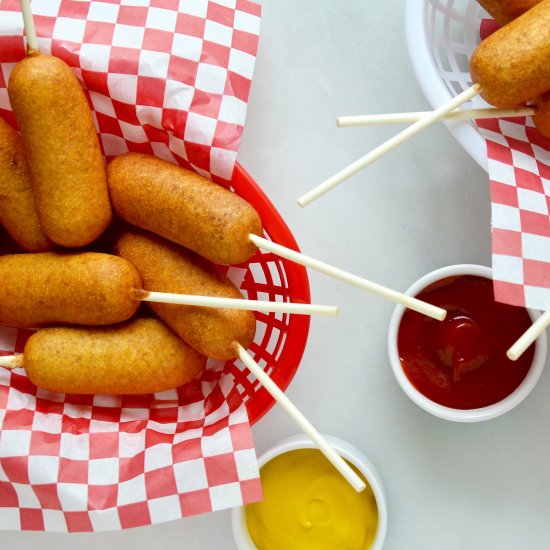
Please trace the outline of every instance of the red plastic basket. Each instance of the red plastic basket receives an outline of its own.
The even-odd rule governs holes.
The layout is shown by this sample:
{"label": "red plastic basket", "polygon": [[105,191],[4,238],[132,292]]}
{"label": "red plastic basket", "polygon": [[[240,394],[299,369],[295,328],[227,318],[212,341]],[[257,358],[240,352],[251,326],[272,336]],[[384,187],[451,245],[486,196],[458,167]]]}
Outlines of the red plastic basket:
{"label": "red plastic basket", "polygon": [[[305,348],[310,322],[310,316],[269,313],[256,313],[257,331],[249,352],[282,390],[286,390],[297,370]],[[275,255],[259,251],[247,263],[234,267],[245,270],[240,287],[243,294],[250,299],[289,301],[310,304],[309,284],[305,268]],[[232,395],[239,395],[240,399],[228,399],[229,413],[245,402],[250,421],[253,425],[273,406],[274,400],[239,360],[229,360],[220,368],[215,366],[215,372],[206,369],[192,385],[213,381],[229,374],[234,378],[236,391]],[[231,182],[231,189],[249,202],[257,211],[262,219],[265,238],[295,250],[299,250],[293,235],[278,212],[260,188],[243,168],[237,163]],[[3,339],[14,340],[16,350],[21,352],[31,331],[25,330],[18,331],[14,339],[14,329],[0,328],[0,349]],[[31,395],[36,391],[28,387],[29,381],[21,381],[21,375],[11,379],[20,381],[14,385],[18,390],[21,382]],[[153,410],[157,407],[156,401],[144,396],[143,403],[147,403]],[[177,393],[181,396],[180,405],[184,405],[188,398],[188,392],[184,390]],[[83,403],[92,402],[91,397],[81,396]],[[63,399],[79,400],[80,396],[68,396]],[[57,402],[61,397],[52,394],[52,401]]]}
{"label": "red plastic basket", "polygon": [[[21,369],[0,370],[0,464],[0,517],[8,518],[9,529],[60,531],[112,530],[166,521],[151,514],[160,499],[170,500],[163,509],[180,516],[202,513],[259,499],[259,480],[253,471],[253,443],[242,406],[245,402],[251,424],[257,422],[275,402],[239,361],[209,361],[207,368],[189,384],[162,394],[135,396],[112,396],[56,394],[34,387]],[[216,124],[217,139],[204,146],[205,139],[186,140],[183,125],[189,118],[186,111],[171,108],[158,93],[162,86],[152,86],[149,76],[136,73],[126,56],[129,48],[111,48],[108,68],[82,66],[80,45],[55,34],[57,17],[83,19],[79,2],[48,3],[48,15],[37,18],[38,35],[49,39],[42,42],[43,53],[52,53],[65,60],[83,80],[96,121],[104,154],[109,159],[128,150],[153,154],[204,174],[230,172],[232,161],[220,172],[219,161],[211,165],[213,146],[234,160],[242,131],[242,122]],[[309,331],[309,316],[256,313],[257,331],[249,352],[281,389],[286,389],[298,369]],[[249,298],[310,303],[309,285],[305,268],[259,250],[246,264],[229,268],[229,275]],[[296,242],[280,215],[251,177],[237,164],[230,182],[219,181],[251,203],[263,219],[264,237],[297,251]],[[6,85],[12,65],[24,55],[21,31],[12,36],[4,36],[0,72],[0,116],[15,123],[7,100]],[[0,353],[22,352],[30,332],[0,327]],[[250,78],[229,71],[225,91],[246,104]],[[126,97],[137,77],[141,84],[138,89],[154,90],[154,98],[126,100],[111,92],[110,79],[115,71],[114,87]],[[197,115],[217,120],[210,110],[222,100],[216,96],[211,105],[204,94],[199,94],[189,109]],[[252,55],[258,38],[252,31],[242,34],[238,44]],[[185,69],[196,65],[182,62],[173,64],[182,74],[176,80],[188,91],[190,87]],[[204,469],[205,477],[190,475],[192,485],[177,485],[187,478],[182,469],[195,466]],[[18,492],[40,499],[40,508],[27,509]],[[20,10],[17,1],[0,0],[0,8],[12,12]],[[114,465],[107,475],[98,477],[98,463],[105,460]],[[113,24],[94,22],[93,26],[105,30],[95,38],[108,36]],[[75,440],[80,440],[87,450],[83,457]],[[121,86],[121,77],[129,78],[129,86]],[[134,57],[142,49],[139,43],[133,50]],[[206,61],[210,65],[217,60],[210,55]],[[174,507],[170,499],[176,499],[181,503]],[[202,447],[208,448],[208,456],[203,456]],[[223,57],[216,63],[225,67]],[[146,456],[152,459],[145,469]],[[242,473],[236,465],[246,465]]]}
{"label": "red plastic basket", "polygon": [[[269,313],[256,313],[257,327],[256,336],[248,351],[281,389],[285,390],[296,373],[305,348],[310,322],[310,316]],[[246,269],[239,287],[243,294],[250,299],[289,301],[310,304],[310,292],[306,268],[272,254],[259,251],[246,263],[235,267],[239,270]],[[274,405],[274,400],[239,360],[229,360],[222,368],[216,367],[214,373],[207,370],[193,383],[210,382],[228,374],[234,378],[236,393],[241,399],[228,400],[229,413],[245,402],[251,425],[256,422]],[[265,238],[295,250],[299,250],[293,235],[278,212],[261,189],[240,165],[236,165],[230,185],[232,190],[244,198],[257,210],[262,220]],[[20,353],[31,331],[23,330],[14,335],[15,329],[0,328],[0,349],[4,339],[16,342],[15,347]],[[187,402],[187,391],[179,391],[181,406]],[[156,409],[155,401],[145,397],[143,402]],[[52,400],[58,402],[59,396],[52,396]],[[89,401],[86,397],[82,396],[84,404]],[[34,390],[27,388],[28,393],[34,394]],[[11,379],[22,381],[20,376]],[[23,386],[28,386],[28,381],[23,381]],[[80,397],[72,396],[70,400]]]}
{"label": "red plastic basket", "polygon": [[[12,529],[66,531],[110,530],[164,521],[152,518],[150,511],[162,494],[174,506],[174,497],[180,502],[182,516],[206,512],[242,502],[251,502],[259,499],[259,478],[240,478],[236,459],[250,463],[253,459],[248,451],[254,446],[241,408],[244,401],[250,424],[257,422],[275,402],[238,360],[224,362],[210,361],[206,369],[190,383],[168,392],[138,396],[73,395],[48,392],[34,386],[20,368],[10,371],[0,368],[0,429],[3,446],[0,468],[4,475],[0,482],[0,519]],[[257,333],[248,351],[282,390],[286,389],[296,372],[305,347],[309,326],[309,316],[268,313],[257,313]],[[229,277],[239,279],[243,293],[253,298],[309,303],[309,287],[305,268],[259,250],[248,263],[229,268]],[[265,237],[291,248],[297,248],[293,237],[281,217],[262,191],[241,167],[237,165],[230,187],[253,205],[262,217]],[[31,331],[0,328],[0,348],[3,352],[22,351]],[[181,481],[187,469],[205,468],[205,477],[198,486]],[[116,468],[115,477],[102,473],[99,482],[97,464],[105,462]],[[35,510],[25,510],[25,495],[30,495],[41,506]],[[75,487],[79,497],[76,504],[66,486]],[[44,472],[52,462],[56,465],[45,481]],[[218,442],[218,452],[212,454],[213,439]],[[70,445],[77,440],[81,443],[73,451]],[[203,445],[211,451],[203,458]],[[138,486],[135,496],[130,489]]]}

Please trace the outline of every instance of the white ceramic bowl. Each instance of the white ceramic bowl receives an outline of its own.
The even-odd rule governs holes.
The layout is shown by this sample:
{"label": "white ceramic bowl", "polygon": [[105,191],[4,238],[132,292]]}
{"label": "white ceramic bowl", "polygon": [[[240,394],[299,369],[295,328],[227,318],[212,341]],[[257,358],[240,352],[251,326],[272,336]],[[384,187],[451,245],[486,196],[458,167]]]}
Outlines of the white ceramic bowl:
{"label": "white ceramic bowl", "polygon": [[[460,422],[474,422],[492,419],[509,411],[518,405],[532,390],[540,377],[546,361],[547,347],[547,340],[545,331],[536,341],[536,349],[531,367],[523,381],[512,393],[502,400],[494,404],[481,408],[464,410],[450,408],[434,402],[417,390],[409,380],[403,370],[399,358],[397,341],[398,331],[405,310],[403,306],[398,305],[395,309],[391,318],[388,336],[388,348],[392,370],[399,384],[408,397],[419,406],[428,412],[443,419]],[[493,274],[491,268],[477,265],[464,264],[450,266],[438,269],[420,278],[406,291],[406,295],[415,296],[425,288],[437,281],[448,277],[460,275],[475,275],[491,279]],[[534,322],[541,314],[534,310],[527,310]]]}
{"label": "white ceramic bowl", "polygon": [[[380,478],[373,465],[362,452],[347,442],[332,436],[324,435],[326,439],[337,452],[355,466],[365,477],[371,487],[376,500],[378,511],[378,529],[374,540],[369,550],[382,550],[387,530],[387,509],[385,495]],[[315,448],[313,442],[304,435],[297,435],[285,439],[279,442],[259,457],[258,461],[260,468],[278,455],[294,450]],[[257,550],[248,532],[243,506],[232,509],[232,527],[234,539],[239,550]]]}

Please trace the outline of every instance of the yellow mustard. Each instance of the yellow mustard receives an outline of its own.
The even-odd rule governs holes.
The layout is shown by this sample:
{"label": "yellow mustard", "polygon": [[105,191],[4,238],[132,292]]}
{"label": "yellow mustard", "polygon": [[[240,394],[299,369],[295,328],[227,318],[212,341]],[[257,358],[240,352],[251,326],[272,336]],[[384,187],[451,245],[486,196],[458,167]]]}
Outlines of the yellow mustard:
{"label": "yellow mustard", "polygon": [[[363,492],[357,493],[317,449],[299,449],[277,456],[262,467],[260,471],[264,495],[264,501],[245,506],[245,517],[249,533],[258,550],[367,550],[373,542],[378,524],[378,511],[374,495],[369,483]],[[366,483],[364,476],[354,468]]]}

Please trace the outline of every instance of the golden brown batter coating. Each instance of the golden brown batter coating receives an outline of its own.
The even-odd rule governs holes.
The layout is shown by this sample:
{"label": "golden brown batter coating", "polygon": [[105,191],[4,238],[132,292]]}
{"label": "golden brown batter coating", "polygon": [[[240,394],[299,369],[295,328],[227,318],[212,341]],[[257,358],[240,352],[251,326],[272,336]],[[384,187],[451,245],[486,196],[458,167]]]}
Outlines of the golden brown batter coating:
{"label": "golden brown batter coating", "polygon": [[546,137],[550,138],[550,93],[544,95],[537,107],[537,112],[533,119],[536,126],[540,133]]}
{"label": "golden brown batter coating", "polygon": [[114,210],[118,216],[130,223],[153,232],[194,251],[212,261],[221,264],[237,264],[248,260],[257,250],[247,237],[251,233],[262,235],[261,221],[255,210],[241,197],[195,173],[149,155],[137,153],[127,153],[114,159],[107,167],[109,189]]}
{"label": "golden brown batter coating", "polygon": [[[142,278],[145,290],[220,297],[237,298],[243,297],[239,290],[207,260],[159,237],[136,229],[124,233],[116,243],[116,253],[129,261],[136,267]],[[232,343],[239,342],[245,349],[250,346],[255,334],[255,317],[252,312],[234,309],[148,303],[152,310],[187,343],[204,355],[217,359],[230,359],[236,356]]]}
{"label": "golden brown batter coating", "polygon": [[478,3],[501,25],[505,25],[518,17],[539,3],[542,0],[478,0]]}
{"label": "golden brown batter coating", "polygon": [[0,325],[21,328],[34,328],[58,324],[103,325],[118,323],[127,320],[135,313],[140,303],[135,296],[135,289],[142,289],[141,279],[135,268],[126,260],[112,255],[89,252],[77,253],[65,253],[45,252],[0,256]]}
{"label": "golden brown batter coating", "polygon": [[206,359],[186,344],[160,321],[152,318],[141,318],[113,327],[91,328],[52,328],[40,330],[29,338],[24,351],[24,367],[29,378],[36,386],[53,392],[87,394],[141,394],[159,392],[180,386],[188,382],[205,367]]}
{"label": "golden brown batter coating", "polygon": [[495,106],[504,108],[517,106],[534,99],[550,89],[550,0],[544,0],[530,10],[487,38],[477,47],[470,61],[470,70],[473,81],[482,87],[481,95],[489,103]]}
{"label": "golden brown batter coating", "polygon": [[26,57],[16,65],[9,79],[8,89],[11,105],[21,131],[32,176],[32,183],[40,222],[43,230],[52,241],[66,247],[78,247],[87,245],[98,237],[110,223],[111,214],[104,163],[90,109],[80,83],[66,64],[60,59],[44,55],[35,55]]}
{"label": "golden brown batter coating", "polygon": [[0,118],[0,222],[19,246],[29,252],[41,252],[54,249],[54,245],[46,236],[40,227],[34,199],[31,188],[30,174],[25,154],[24,146],[20,136],[7,122]]}

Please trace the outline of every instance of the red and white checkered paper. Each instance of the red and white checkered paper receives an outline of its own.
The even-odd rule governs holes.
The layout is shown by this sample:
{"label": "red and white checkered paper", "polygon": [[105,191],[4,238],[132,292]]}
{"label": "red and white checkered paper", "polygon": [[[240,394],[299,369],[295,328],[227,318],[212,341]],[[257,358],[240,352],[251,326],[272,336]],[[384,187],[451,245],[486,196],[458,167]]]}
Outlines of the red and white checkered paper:
{"label": "red and white checkered paper", "polygon": [[[248,0],[91,0],[31,0],[40,52],[55,55],[68,63],[87,88],[105,154],[109,156],[127,152],[130,142],[132,150],[148,153],[173,161],[176,154],[181,163],[205,175],[230,180],[242,134],[258,43],[260,19],[260,6]],[[18,0],[0,0],[0,114],[12,122],[6,86],[11,69],[24,55],[23,23]]]}
{"label": "red and white checkered paper", "polygon": [[[255,501],[262,498],[256,457],[245,407],[230,375],[219,378],[222,373],[211,365],[202,378],[178,389],[149,396],[85,396],[54,394],[38,389],[32,385],[21,370],[0,372],[0,530],[29,530],[74,532],[116,530],[158,523]],[[3,330],[1,348],[8,349],[10,336],[17,339],[15,350],[22,351],[22,334]]]}
{"label": "red and white checkered paper", "polygon": [[480,133],[486,139],[490,182],[492,217],[492,260],[495,297],[497,301],[542,310],[550,309],[550,139],[542,137],[530,119],[490,119],[477,121]]}
{"label": "red and white checkered paper", "polygon": [[[492,259],[495,299],[500,302],[542,310],[550,310],[550,140],[539,133],[530,117],[525,118],[476,120],[480,134],[486,139],[491,196],[492,220]],[[499,27],[491,20],[483,20],[480,32],[480,37],[484,38]]]}
{"label": "red and white checkered paper", "polygon": [[[0,530],[36,530],[69,532],[114,530],[152,524],[256,501],[262,497],[258,468],[247,414],[234,372],[241,372],[237,363],[211,362],[197,380],[176,390],[145,396],[80,396],[48,393],[30,384],[23,371],[0,369]],[[246,0],[108,0],[102,1],[32,0],[41,51],[63,57],[83,81],[93,109],[104,153],[109,157],[128,150],[148,152],[221,179],[230,179],[242,130],[258,39],[260,7]],[[13,65],[23,56],[22,21],[17,0],[0,0],[0,115],[13,122],[5,86]],[[29,332],[3,328],[0,332],[0,353],[22,352]],[[228,274],[237,284],[243,282],[243,269],[231,268]],[[265,338],[261,329],[256,337]]]}

